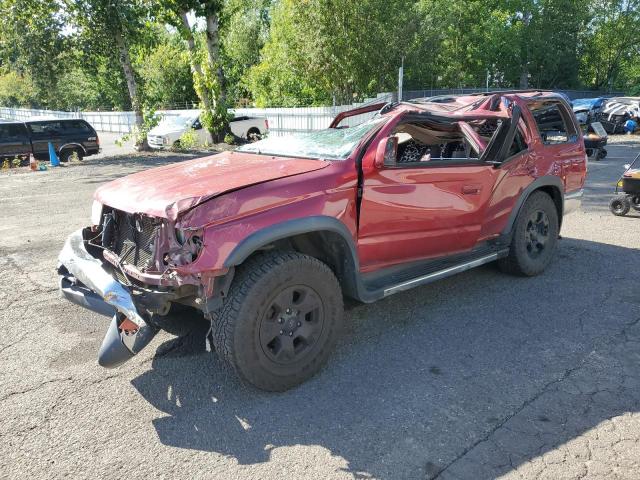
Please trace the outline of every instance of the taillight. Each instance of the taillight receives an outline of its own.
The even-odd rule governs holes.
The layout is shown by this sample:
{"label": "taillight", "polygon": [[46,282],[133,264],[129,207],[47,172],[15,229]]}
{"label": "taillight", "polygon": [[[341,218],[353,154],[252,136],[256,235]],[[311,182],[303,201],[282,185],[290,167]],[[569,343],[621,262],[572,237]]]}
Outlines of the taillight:
{"label": "taillight", "polygon": [[100,143],[100,140],[98,135],[96,135],[96,143],[99,147]]}
{"label": "taillight", "polygon": [[269,130],[269,124],[268,119],[265,119],[264,121],[265,125],[265,129],[268,130]]}

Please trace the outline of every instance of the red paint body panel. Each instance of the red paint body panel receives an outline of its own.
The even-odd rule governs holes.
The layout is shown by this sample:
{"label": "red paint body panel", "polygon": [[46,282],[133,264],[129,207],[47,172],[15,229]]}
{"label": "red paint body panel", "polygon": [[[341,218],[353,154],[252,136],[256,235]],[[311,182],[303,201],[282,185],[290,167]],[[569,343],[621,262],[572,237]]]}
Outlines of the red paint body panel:
{"label": "red paint body panel", "polygon": [[[251,154],[227,153],[137,173],[101,187],[96,194],[97,199],[109,206],[132,213],[138,212],[169,219],[177,228],[203,231],[203,247],[193,263],[174,267],[176,274],[191,278],[210,276],[226,272],[225,261],[236,247],[251,234],[289,220],[315,216],[328,216],[339,220],[346,227],[356,248],[361,273],[372,272],[388,266],[470,250],[480,242],[497,237],[506,227],[509,217],[522,193],[537,177],[551,175],[561,178],[567,192],[581,188],[587,173],[581,134],[575,144],[545,145],[537,133],[535,123],[526,105],[526,97],[532,94],[502,96],[522,107],[521,131],[529,147],[498,168],[490,164],[437,165],[411,168],[375,168],[374,161],[378,143],[389,136],[404,114],[428,111],[436,115],[449,117],[454,122],[480,118],[508,118],[508,111],[501,101],[497,111],[491,111],[492,97],[461,96],[453,103],[427,106],[400,104],[384,115],[388,122],[364,140],[351,157],[343,161],[328,161],[264,156]],[[358,198],[358,162],[360,158],[362,196]],[[538,100],[550,94],[536,95]]]}
{"label": "red paint body panel", "polygon": [[325,168],[299,175],[293,183],[290,178],[284,178],[228,193],[222,197],[213,199],[195,208],[180,219],[178,226],[205,227],[204,246],[199,257],[192,263],[176,269],[181,273],[192,273],[210,270],[224,270],[224,262],[233,249],[244,239],[251,234],[275,224],[290,220],[311,216],[324,215],[336,218],[344,224],[352,235],[354,242],[356,237],[356,197],[357,175],[353,163],[348,161],[336,161]]}
{"label": "red paint body panel", "polygon": [[139,172],[116,180],[96,189],[95,198],[102,203],[129,213],[144,213],[153,216],[175,220],[179,214],[211,198],[226,192],[264,182],[324,168],[330,163],[316,160],[283,158],[233,152],[226,152],[220,154]]}

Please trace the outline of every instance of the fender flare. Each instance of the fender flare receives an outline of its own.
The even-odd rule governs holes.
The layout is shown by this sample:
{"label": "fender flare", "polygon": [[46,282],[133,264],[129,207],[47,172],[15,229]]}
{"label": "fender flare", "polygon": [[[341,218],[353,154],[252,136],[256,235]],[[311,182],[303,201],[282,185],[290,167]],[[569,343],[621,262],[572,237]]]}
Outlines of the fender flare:
{"label": "fender flare", "polygon": [[564,185],[559,177],[551,175],[545,175],[537,178],[522,191],[510,214],[506,225],[501,235],[510,235],[516,220],[522,207],[531,194],[535,191],[543,187],[555,187],[560,193],[560,202],[559,228],[561,224],[564,211]]}
{"label": "fender flare", "polygon": [[242,263],[254,252],[276,241],[296,236],[301,234],[327,232],[337,235],[345,244],[339,248],[344,250],[340,265],[336,267],[336,273],[342,285],[343,290],[346,295],[363,301],[371,301],[363,284],[359,269],[359,260],[353,235],[343,222],[333,217],[319,215],[289,220],[259,230],[251,234],[240,242],[232,251],[224,262],[224,266],[228,268],[236,267]]}
{"label": "fender flare", "polygon": [[61,152],[65,149],[73,148],[73,149],[77,148],[77,147],[81,149],[83,153],[83,155],[86,155],[86,150],[84,146],[82,144],[73,142],[71,143],[67,143],[61,146],[60,147],[58,151]]}
{"label": "fender flare", "polygon": [[311,216],[290,220],[275,224],[257,231],[251,234],[240,242],[231,252],[224,262],[225,267],[237,266],[247,259],[255,251],[275,241],[306,233],[328,231],[338,234],[343,238],[348,246],[354,261],[354,266],[358,267],[358,259],[354,241],[350,232],[344,223],[334,217],[324,216]]}

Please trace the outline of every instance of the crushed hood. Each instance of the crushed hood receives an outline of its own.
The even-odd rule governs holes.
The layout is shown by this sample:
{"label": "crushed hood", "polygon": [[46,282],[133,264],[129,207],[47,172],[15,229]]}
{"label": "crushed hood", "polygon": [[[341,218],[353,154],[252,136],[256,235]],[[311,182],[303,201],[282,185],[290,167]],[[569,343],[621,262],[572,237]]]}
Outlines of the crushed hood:
{"label": "crushed hood", "polygon": [[147,170],[123,177],[99,187],[94,195],[96,199],[107,206],[130,213],[144,213],[148,215],[176,220],[179,214],[207,200],[226,192],[268,181],[309,172],[327,167],[329,162],[318,160],[287,158],[232,152],[225,152],[216,155]]}

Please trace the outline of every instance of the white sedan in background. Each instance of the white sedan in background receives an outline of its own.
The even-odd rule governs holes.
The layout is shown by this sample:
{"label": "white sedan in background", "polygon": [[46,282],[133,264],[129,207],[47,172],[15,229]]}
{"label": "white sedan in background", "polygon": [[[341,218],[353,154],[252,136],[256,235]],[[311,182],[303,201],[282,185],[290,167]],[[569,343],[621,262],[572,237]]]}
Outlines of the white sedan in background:
{"label": "white sedan in background", "polygon": [[[197,137],[199,143],[203,145],[212,143],[212,137],[208,130],[203,127],[197,114],[193,115],[168,115],[163,118],[161,122],[148,133],[147,138],[148,143],[151,148],[158,149],[175,147],[179,146],[180,138],[188,130],[192,129]],[[237,137],[250,141],[258,140],[268,132],[268,119],[257,117],[239,116],[231,120],[229,124],[231,132]]]}

